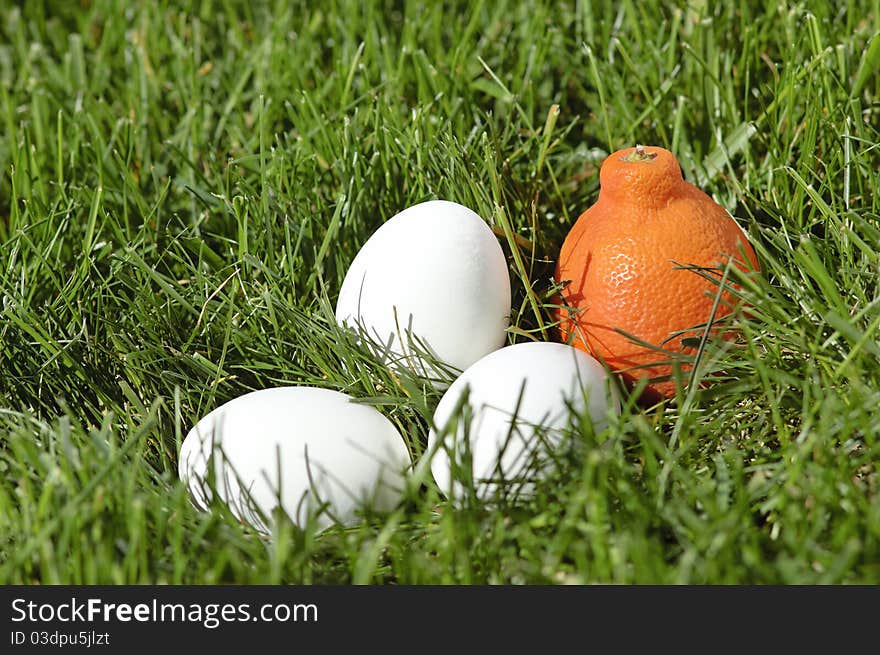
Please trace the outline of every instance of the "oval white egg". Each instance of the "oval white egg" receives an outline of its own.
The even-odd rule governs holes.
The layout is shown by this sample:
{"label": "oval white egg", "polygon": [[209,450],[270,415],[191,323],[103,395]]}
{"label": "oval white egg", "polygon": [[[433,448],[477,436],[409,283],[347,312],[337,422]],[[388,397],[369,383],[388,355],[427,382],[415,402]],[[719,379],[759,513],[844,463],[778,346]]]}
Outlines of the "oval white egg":
{"label": "oval white egg", "polygon": [[[439,387],[483,356],[504,345],[511,307],[511,290],[507,263],[498,241],[484,220],[470,209],[454,202],[435,200],[411,206],[385,222],[367,241],[356,255],[342,283],[335,311],[337,321],[353,328],[365,336],[373,351],[382,361],[396,367],[404,366]],[[438,368],[429,363],[433,357],[444,365]]]}
{"label": "oval white egg", "polygon": [[[588,411],[595,431],[605,429],[610,414],[620,414],[619,399],[608,373],[596,359],[564,343],[532,342],[505,347],[486,356],[467,369],[446,391],[434,412],[432,428],[429,433],[427,453],[433,453],[431,468],[434,479],[443,493],[459,500],[466,490],[458,473],[453,481],[453,461],[462,468],[465,479],[472,475],[477,496],[485,500],[500,492],[503,484],[505,494],[525,496],[533,492],[535,482],[547,468],[548,456],[560,443],[569,425],[571,413]],[[462,411],[465,401],[471,412]],[[443,444],[438,443],[439,435],[444,435]]]}
{"label": "oval white egg", "polygon": [[276,387],[252,392],[236,398],[210,412],[193,427],[182,444],[179,459],[179,476],[187,485],[196,504],[204,509],[215,491],[237,517],[266,533],[270,527],[260,516],[260,512],[270,519],[278,505],[297,525],[304,526],[311,513],[323,508],[317,519],[319,527],[327,527],[336,520],[344,524],[356,523],[358,510],[366,506],[378,511],[389,511],[399,502],[404,486],[404,474],[411,464],[408,450],[396,427],[374,408],[354,402],[352,397],[336,391],[311,387]]}

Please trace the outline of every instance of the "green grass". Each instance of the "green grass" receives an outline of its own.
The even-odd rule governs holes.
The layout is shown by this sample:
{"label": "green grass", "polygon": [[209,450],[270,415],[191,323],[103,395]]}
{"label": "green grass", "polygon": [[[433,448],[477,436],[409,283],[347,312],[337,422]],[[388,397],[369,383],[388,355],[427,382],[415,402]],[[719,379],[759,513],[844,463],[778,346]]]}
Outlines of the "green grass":
{"label": "green grass", "polygon": [[[878,0],[826,2],[576,2],[538,6],[489,1],[427,8],[421,3],[249,3],[232,0],[142,3],[86,1],[0,4],[0,583],[880,583],[880,289],[880,37]],[[469,205],[494,225],[509,256],[514,289],[512,342],[545,337],[553,260],[571,223],[597,197],[597,167],[610,150],[638,143],[663,145],[675,151],[687,176],[733,212],[756,248],[764,275],[742,287],[752,315],[737,319],[744,338],[730,347],[706,349],[698,373],[714,380],[653,409],[627,404],[622,418],[599,436],[585,433],[583,454],[566,458],[531,501],[515,506],[450,508],[430,483],[413,491],[399,510],[353,529],[297,530],[286,524],[267,542],[221,509],[199,514],[175,476],[180,437],[207,411],[246,391],[283,383],[336,388],[372,402],[400,428],[416,457],[423,449],[437,393],[380,369],[333,324],[332,309],[346,267],[372,231],[398,210],[425,199],[443,198]]]}

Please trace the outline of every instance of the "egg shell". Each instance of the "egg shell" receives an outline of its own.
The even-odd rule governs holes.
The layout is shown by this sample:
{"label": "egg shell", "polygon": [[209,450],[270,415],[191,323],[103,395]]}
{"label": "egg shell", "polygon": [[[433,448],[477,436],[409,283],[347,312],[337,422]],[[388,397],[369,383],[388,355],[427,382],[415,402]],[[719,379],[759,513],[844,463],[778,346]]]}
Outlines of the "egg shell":
{"label": "egg shell", "polygon": [[[508,346],[485,356],[462,373],[445,392],[433,414],[433,426],[429,433],[427,453],[432,454],[431,467],[434,478],[442,492],[460,500],[466,487],[459,479],[452,483],[451,451],[459,465],[467,466],[468,448],[475,489],[478,497],[486,501],[499,491],[499,471],[508,495],[526,497],[534,491],[534,481],[547,471],[547,453],[559,445],[570,423],[570,411],[589,412],[595,431],[606,428],[609,414],[620,414],[619,398],[608,374],[598,361],[578,349],[559,343],[532,342]],[[465,394],[472,413],[466,425],[462,411],[456,427],[448,424],[454,418]],[[437,443],[440,434],[445,434],[443,445]]]}
{"label": "egg shell", "polygon": [[[365,336],[373,351],[383,362],[399,369],[403,366],[441,388],[457,373],[504,344],[511,308],[510,278],[504,254],[495,236],[484,220],[470,209],[454,202],[435,200],[414,205],[393,216],[371,236],[356,255],[342,283],[335,311],[337,321],[355,329]],[[428,353],[445,365],[438,369],[420,354]]]}
{"label": "egg shell", "polygon": [[197,506],[205,510],[212,496],[209,486],[209,461],[213,463],[213,488],[236,516],[264,532],[271,529],[253,508],[257,508],[269,519],[279,503],[286,514],[298,525],[304,526],[309,516],[323,503],[329,503],[328,511],[316,516],[319,527],[328,527],[336,519],[347,525],[357,523],[357,510],[366,505],[377,511],[389,511],[399,502],[404,486],[404,474],[411,461],[403,439],[393,424],[373,407],[356,403],[352,397],[336,391],[305,386],[269,388],[242,395],[211,411],[190,430],[181,446],[179,461],[179,477],[186,483]]}

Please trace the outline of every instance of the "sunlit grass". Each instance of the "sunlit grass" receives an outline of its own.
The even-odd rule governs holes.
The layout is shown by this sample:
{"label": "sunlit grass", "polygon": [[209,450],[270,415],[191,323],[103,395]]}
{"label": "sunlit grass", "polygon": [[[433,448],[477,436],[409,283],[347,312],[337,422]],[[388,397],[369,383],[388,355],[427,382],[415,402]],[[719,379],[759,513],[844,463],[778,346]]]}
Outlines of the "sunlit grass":
{"label": "sunlit grass", "polygon": [[[661,2],[463,3],[453,7],[367,3],[130,3],[97,1],[0,9],[0,581],[29,583],[566,583],[875,583],[880,582],[880,338],[880,144],[880,47],[878,3],[695,3],[683,10]],[[401,429],[415,458],[422,454],[438,391],[378,366],[334,321],[332,309],[343,277],[358,248],[385,219],[419,201],[440,197],[470,206],[490,223],[507,253],[515,289],[510,342],[551,338],[554,258],[570,225],[596,198],[599,165],[609,151],[639,142],[673,149],[688,177],[730,210],[755,246],[763,274],[754,280],[732,274],[751,309],[737,320],[741,340],[703,349],[699,374],[710,383],[653,409],[626,402],[623,417],[597,436],[585,428],[582,442],[523,504],[453,508],[426,479],[391,516],[372,516],[363,527],[319,533],[286,525],[267,542],[219,506],[204,514],[192,507],[175,473],[179,441],[200,417],[236,395],[275,384],[305,384],[338,389],[373,404]]]}

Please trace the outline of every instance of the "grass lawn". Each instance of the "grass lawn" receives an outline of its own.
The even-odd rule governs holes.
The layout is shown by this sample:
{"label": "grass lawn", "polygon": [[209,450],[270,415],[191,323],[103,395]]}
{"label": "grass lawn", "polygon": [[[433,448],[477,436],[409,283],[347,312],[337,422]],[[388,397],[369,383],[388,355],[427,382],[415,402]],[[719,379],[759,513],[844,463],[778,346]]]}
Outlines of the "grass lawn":
{"label": "grass lawn", "polygon": [[[880,583],[880,74],[879,1],[824,2],[584,2],[552,3],[469,2],[443,8],[422,3],[147,2],[85,1],[0,3],[0,583]],[[354,528],[323,532],[284,525],[267,541],[221,508],[202,514],[191,505],[176,470],[179,441],[203,414],[246,391],[277,385],[312,385],[341,390],[376,405],[404,434],[414,457],[421,455],[439,392],[385,371],[334,324],[333,308],[343,276],[359,247],[384,220],[411,204],[438,197],[469,205],[494,227],[508,256],[515,293],[509,343],[547,339],[553,263],[569,226],[597,198],[599,165],[608,152],[638,143],[666,146],[678,156],[686,176],[728,209],[747,233],[762,265],[762,278],[742,289],[752,313],[738,318],[741,340],[705,351],[698,374],[714,381],[652,408],[626,403],[620,420],[601,433],[582,437],[582,455],[567,457],[526,503],[451,508],[431,483],[413,489],[399,509]]]}

